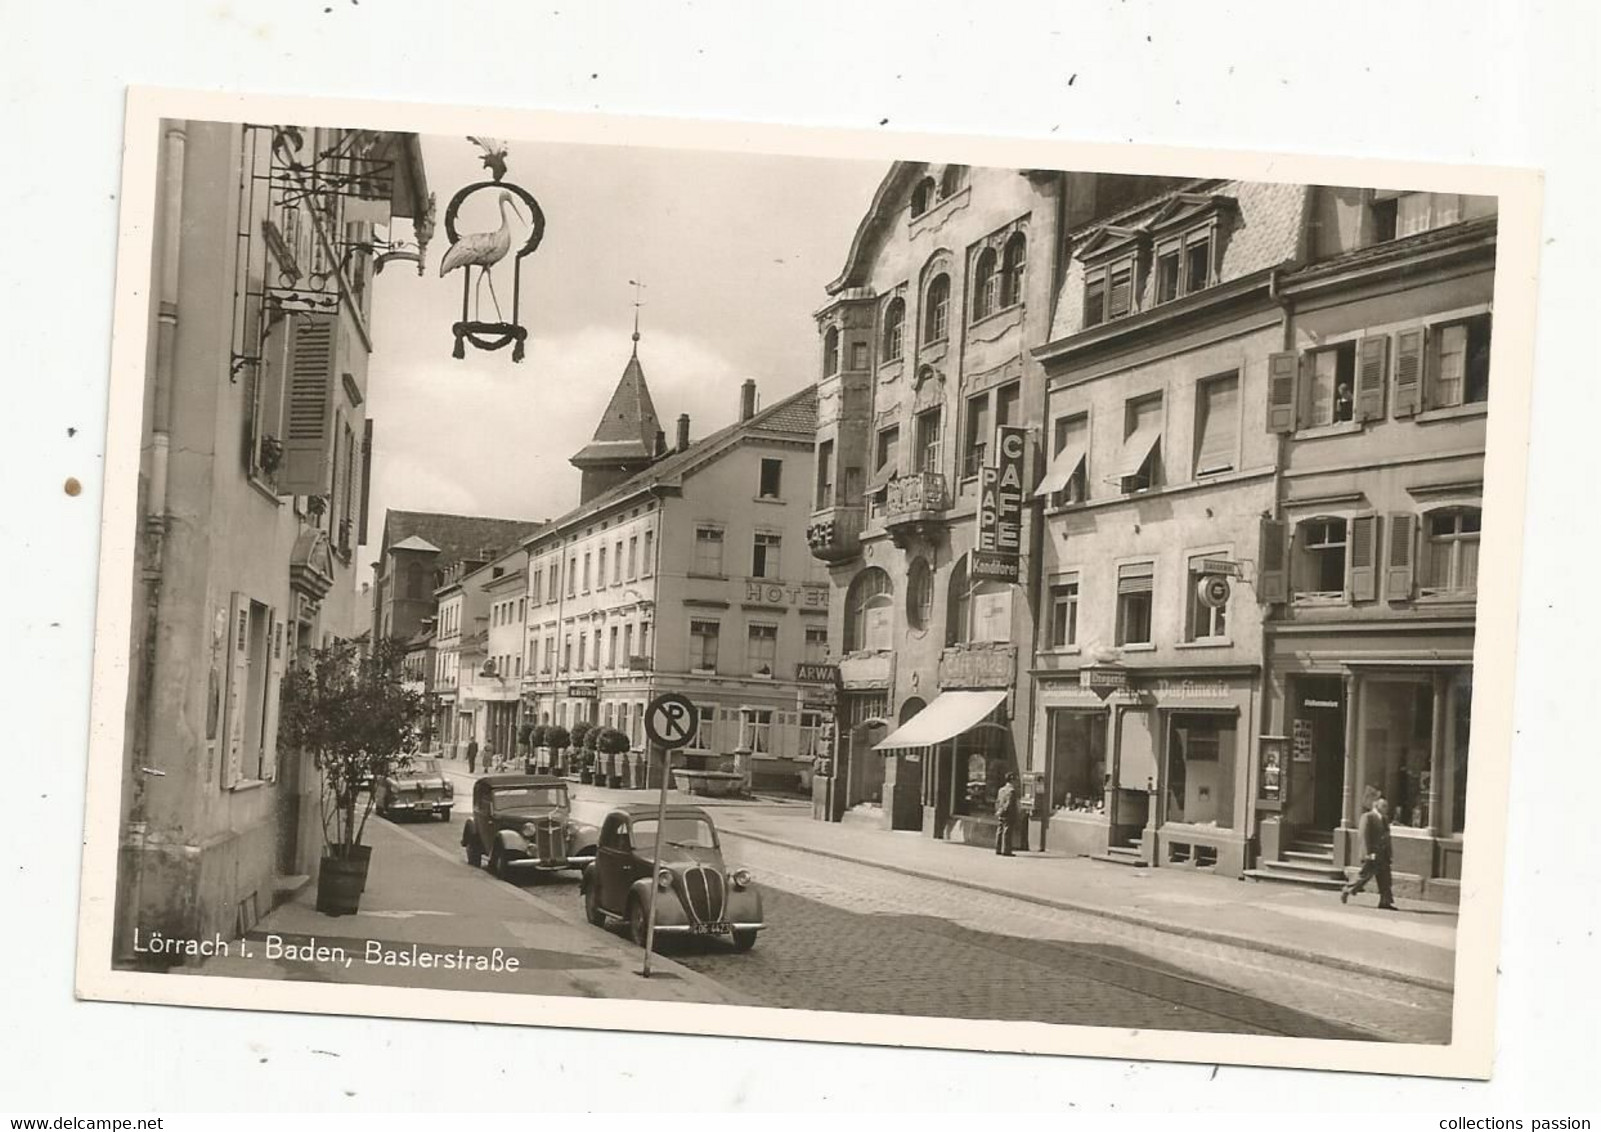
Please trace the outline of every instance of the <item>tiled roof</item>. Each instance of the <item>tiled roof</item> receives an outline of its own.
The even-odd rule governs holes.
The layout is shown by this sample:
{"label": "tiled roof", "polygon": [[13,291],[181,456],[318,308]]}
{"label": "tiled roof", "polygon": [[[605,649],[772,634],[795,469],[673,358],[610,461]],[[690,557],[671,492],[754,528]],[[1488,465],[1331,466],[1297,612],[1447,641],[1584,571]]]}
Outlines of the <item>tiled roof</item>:
{"label": "tiled roof", "polygon": [[653,452],[656,434],[661,428],[638,355],[637,344],[589,444],[571,458],[573,463],[649,458]]}
{"label": "tiled roof", "polygon": [[439,550],[438,565],[443,566],[468,558],[492,557],[519,543],[545,524],[536,521],[397,510],[386,511],[381,554],[412,538],[420,538]]}

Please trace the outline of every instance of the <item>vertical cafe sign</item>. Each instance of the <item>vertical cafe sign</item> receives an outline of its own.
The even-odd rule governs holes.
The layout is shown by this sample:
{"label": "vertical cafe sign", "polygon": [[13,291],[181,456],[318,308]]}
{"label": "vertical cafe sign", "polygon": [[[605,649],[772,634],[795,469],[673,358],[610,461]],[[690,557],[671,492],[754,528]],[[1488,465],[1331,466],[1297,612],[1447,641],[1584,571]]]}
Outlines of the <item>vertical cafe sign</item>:
{"label": "vertical cafe sign", "polygon": [[1002,425],[997,428],[996,442],[997,462],[981,469],[977,541],[973,555],[971,575],[972,579],[1016,583],[1020,578],[1021,534],[1025,482],[1026,427]]}

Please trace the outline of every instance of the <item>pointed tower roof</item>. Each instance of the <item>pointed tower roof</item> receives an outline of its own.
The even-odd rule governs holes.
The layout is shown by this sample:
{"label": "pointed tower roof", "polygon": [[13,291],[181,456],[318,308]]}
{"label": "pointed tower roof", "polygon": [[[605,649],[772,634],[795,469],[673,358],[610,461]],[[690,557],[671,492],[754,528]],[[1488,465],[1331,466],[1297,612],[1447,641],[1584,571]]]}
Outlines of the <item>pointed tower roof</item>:
{"label": "pointed tower roof", "polygon": [[569,459],[571,463],[581,468],[587,465],[647,462],[654,457],[656,436],[661,427],[638,355],[639,332],[633,334],[634,349],[619,382],[602,416],[590,443]]}

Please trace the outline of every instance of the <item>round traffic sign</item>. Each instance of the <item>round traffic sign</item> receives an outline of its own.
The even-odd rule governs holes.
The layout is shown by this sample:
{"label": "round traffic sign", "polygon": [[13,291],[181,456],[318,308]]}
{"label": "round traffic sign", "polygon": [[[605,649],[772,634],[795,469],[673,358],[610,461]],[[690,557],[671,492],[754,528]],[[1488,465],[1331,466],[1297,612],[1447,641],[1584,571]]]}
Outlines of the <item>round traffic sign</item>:
{"label": "round traffic sign", "polygon": [[699,714],[694,704],[684,695],[677,693],[665,693],[655,697],[647,707],[645,717],[645,729],[652,742],[664,748],[673,749],[687,745],[695,736],[698,726]]}

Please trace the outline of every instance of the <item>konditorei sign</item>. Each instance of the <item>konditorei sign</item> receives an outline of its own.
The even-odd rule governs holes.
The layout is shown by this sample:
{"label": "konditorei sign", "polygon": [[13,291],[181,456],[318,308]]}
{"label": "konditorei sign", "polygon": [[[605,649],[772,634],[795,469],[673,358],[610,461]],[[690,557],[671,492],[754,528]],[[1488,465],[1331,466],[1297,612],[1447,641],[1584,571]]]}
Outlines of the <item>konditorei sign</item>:
{"label": "konditorei sign", "polygon": [[1020,581],[1020,566],[1023,504],[1025,495],[1027,428],[1003,425],[996,429],[996,461],[981,468],[977,540],[970,573],[976,579],[1012,582]]}

